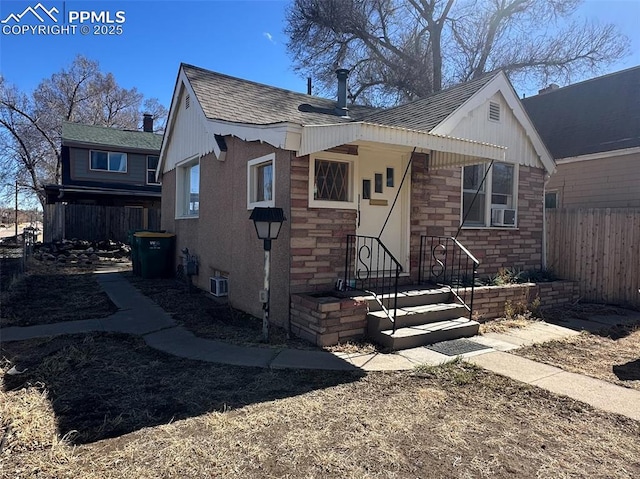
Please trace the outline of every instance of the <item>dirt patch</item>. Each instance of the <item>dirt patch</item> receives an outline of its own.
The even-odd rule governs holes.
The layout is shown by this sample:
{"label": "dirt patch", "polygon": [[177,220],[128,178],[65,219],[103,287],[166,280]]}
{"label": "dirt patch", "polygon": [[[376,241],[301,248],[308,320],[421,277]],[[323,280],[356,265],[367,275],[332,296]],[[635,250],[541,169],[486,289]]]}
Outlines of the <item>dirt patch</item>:
{"label": "dirt patch", "polygon": [[103,265],[99,263],[88,265],[67,265],[55,263],[47,263],[31,259],[28,263],[26,274],[11,285],[10,290],[0,293],[0,327],[19,326],[26,326],[104,317],[113,314],[117,308],[99,286],[92,272]]}
{"label": "dirt patch", "polygon": [[601,330],[595,333],[584,332],[578,336],[573,336],[562,340],[552,341],[519,349],[513,352],[527,358],[542,362],[573,372],[586,375],[638,390],[640,390],[640,324],[633,325],[619,325]]}
{"label": "dirt patch", "polygon": [[283,328],[273,325],[269,328],[269,342],[264,344],[262,333],[262,318],[257,318],[229,306],[224,299],[220,300],[208,293],[195,287],[188,289],[185,283],[172,279],[143,279],[130,273],[122,274],[139,290],[154,301],[175,319],[178,323],[202,338],[222,340],[233,344],[279,348],[317,349],[313,344],[292,336],[288,338],[287,333]]}
{"label": "dirt patch", "polygon": [[[351,372],[275,371],[216,365],[176,358],[147,348],[140,340],[116,335],[95,335],[5,344],[4,386],[0,399],[1,424],[4,442],[1,477],[153,478],[158,477],[308,477],[312,478],[413,477],[596,477],[623,478],[640,476],[640,423],[616,415],[599,412],[584,404],[474,368],[462,362],[405,372],[360,374]],[[15,362],[30,367],[22,376],[6,376],[6,369]]]}

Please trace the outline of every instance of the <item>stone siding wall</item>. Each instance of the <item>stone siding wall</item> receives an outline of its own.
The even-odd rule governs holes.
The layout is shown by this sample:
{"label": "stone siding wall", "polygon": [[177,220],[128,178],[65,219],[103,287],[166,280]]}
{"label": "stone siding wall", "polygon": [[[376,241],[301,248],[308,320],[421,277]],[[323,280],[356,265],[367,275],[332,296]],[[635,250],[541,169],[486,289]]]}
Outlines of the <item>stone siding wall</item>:
{"label": "stone siding wall", "polygon": [[[479,275],[494,275],[500,268],[511,267],[523,269],[540,269],[542,264],[544,170],[525,166],[519,167],[517,228],[463,228],[458,236],[458,240],[480,261]],[[420,235],[441,236],[452,236],[456,234],[461,220],[461,168],[428,171],[425,160],[417,159],[412,163],[411,236],[411,266],[412,276],[416,281],[419,262]]]}
{"label": "stone siding wall", "polygon": [[349,298],[338,298],[330,296],[318,297],[301,294],[292,294],[291,299],[291,329],[292,333],[319,346],[328,346],[349,340],[363,337],[366,332],[366,319],[368,308],[366,301]]}
{"label": "stone siding wall", "polygon": [[290,281],[291,293],[327,291],[334,288],[336,280],[343,277],[347,234],[355,234],[356,218],[356,211],[347,209],[309,208],[309,157],[292,158],[291,165],[291,194],[290,225],[291,229],[290,246]]}
{"label": "stone siding wall", "polygon": [[481,321],[497,318],[503,316],[505,312],[505,305],[509,300],[513,304],[522,303],[529,304],[534,301],[536,297],[540,297],[540,305],[542,309],[564,305],[572,303],[579,299],[579,292],[578,283],[571,281],[556,281],[545,283],[530,283],[507,285],[499,287],[493,286],[476,287],[474,293],[474,319]]}

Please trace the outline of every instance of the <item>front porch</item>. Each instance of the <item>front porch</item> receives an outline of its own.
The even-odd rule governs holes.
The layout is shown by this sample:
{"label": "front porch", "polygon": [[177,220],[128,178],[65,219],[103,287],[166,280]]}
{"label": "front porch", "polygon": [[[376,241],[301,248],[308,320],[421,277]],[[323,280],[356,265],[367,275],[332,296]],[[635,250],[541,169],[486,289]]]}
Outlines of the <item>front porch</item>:
{"label": "front porch", "polygon": [[[329,346],[349,341],[367,338],[393,349],[404,349],[463,336],[474,336],[478,331],[467,330],[465,334],[452,335],[451,332],[461,333],[466,331],[456,330],[455,325],[464,325],[467,319],[462,307],[452,301],[447,288],[406,286],[400,286],[398,302],[401,322],[404,316],[410,317],[413,312],[414,321],[426,317],[432,321],[431,326],[421,329],[419,325],[413,325],[396,335],[397,340],[390,344],[394,334],[388,332],[391,328],[386,327],[387,333],[383,333],[387,320],[381,313],[377,302],[372,296],[356,291],[345,292],[329,291],[313,294],[294,294],[291,298],[291,332],[319,346]],[[574,303],[579,297],[577,283],[570,281],[555,281],[543,283],[528,283],[500,286],[485,286],[477,287],[474,294],[474,318],[480,323],[503,316],[506,302],[530,301],[538,297],[546,307],[555,307]],[[457,320],[453,319],[447,328],[446,316],[452,313],[459,315]],[[473,322],[468,325],[473,329]]]}

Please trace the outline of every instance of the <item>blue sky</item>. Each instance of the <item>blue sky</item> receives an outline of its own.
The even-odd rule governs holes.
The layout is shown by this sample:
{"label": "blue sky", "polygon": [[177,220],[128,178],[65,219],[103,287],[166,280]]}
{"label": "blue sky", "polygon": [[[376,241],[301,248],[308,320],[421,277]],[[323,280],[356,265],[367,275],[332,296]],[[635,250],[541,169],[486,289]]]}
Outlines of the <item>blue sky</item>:
{"label": "blue sky", "polygon": [[[201,0],[197,1],[155,0],[124,1],[116,0],[59,1],[39,0],[47,8],[55,7],[61,11],[111,11],[112,18],[118,10],[126,12],[121,35],[41,35],[0,35],[0,72],[10,82],[28,92],[36,87],[40,80],[68,65],[78,52],[99,61],[103,71],[112,72],[123,87],[136,87],[147,97],[156,97],[168,108],[180,61],[190,63],[227,74],[302,92],[306,91],[306,81],[294,73],[286,49],[286,37],[283,32],[286,0]],[[591,19],[616,23],[631,40],[632,55],[607,70],[616,71],[640,64],[640,0],[588,0],[579,12]],[[29,6],[36,6],[38,0],[0,0],[0,19],[12,13],[19,13]],[[538,86],[519,93],[534,94]]]}

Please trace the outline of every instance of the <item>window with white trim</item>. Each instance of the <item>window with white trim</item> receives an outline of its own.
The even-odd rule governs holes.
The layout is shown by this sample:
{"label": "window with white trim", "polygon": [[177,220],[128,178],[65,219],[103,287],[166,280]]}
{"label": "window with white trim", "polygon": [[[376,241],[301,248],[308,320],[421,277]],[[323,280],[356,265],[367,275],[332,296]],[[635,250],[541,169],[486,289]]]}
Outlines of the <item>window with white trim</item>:
{"label": "window with white trim", "polygon": [[487,227],[491,226],[506,227],[516,227],[517,195],[517,182],[518,174],[517,165],[495,162],[488,172],[489,164],[478,164],[463,167],[462,180],[462,220],[465,226]]}
{"label": "window with white trim", "polygon": [[554,209],[558,208],[558,191],[547,191],[545,194],[545,208],[548,209]]}
{"label": "window with white trim", "polygon": [[181,164],[176,167],[176,218],[197,217],[199,213],[200,168],[199,159],[193,159]]}
{"label": "window with white trim", "polygon": [[252,209],[256,207],[273,207],[275,204],[275,154],[273,153],[249,161],[247,164],[247,205],[248,209]]}
{"label": "window with white trim", "polygon": [[106,151],[90,150],[90,170],[114,172],[123,173],[127,173],[127,154],[119,152],[108,152]]}
{"label": "window with white trim", "polygon": [[356,156],[332,152],[328,153],[324,152],[317,157],[312,155],[309,162],[309,206],[317,208],[357,209],[356,193],[357,189],[356,185],[357,171],[355,162]]}
{"label": "window with white trim", "polygon": [[147,158],[147,185],[159,185],[160,183],[156,181],[156,171],[160,157],[152,155],[148,155]]}

